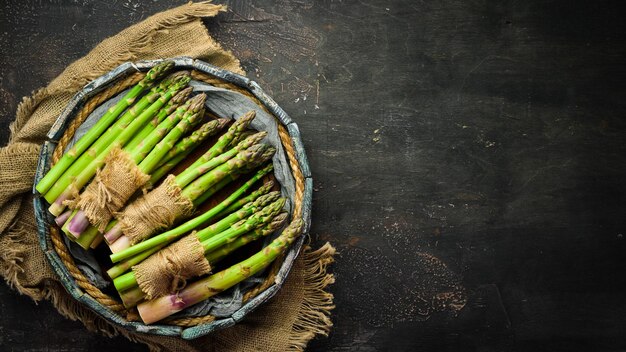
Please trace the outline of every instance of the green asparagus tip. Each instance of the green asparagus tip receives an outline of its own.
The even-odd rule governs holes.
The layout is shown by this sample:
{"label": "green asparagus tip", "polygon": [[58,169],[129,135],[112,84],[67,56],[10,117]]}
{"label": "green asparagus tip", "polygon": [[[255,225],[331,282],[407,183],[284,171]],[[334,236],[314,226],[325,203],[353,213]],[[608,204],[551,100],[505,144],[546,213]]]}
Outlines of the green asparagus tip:
{"label": "green asparagus tip", "polygon": [[261,211],[263,215],[276,214],[283,208],[286,203],[286,198],[281,197],[261,210]]}
{"label": "green asparagus tip", "polygon": [[286,221],[288,217],[288,212],[281,212],[273,218],[269,224],[267,226],[267,231],[269,231],[273,232],[283,226]]}
{"label": "green asparagus tip", "polygon": [[253,110],[247,112],[237,120],[233,123],[233,125],[229,128],[229,132],[233,134],[233,138],[237,136],[244,131],[255,117],[257,113]]}
{"label": "green asparagus tip", "polygon": [[261,169],[260,169],[258,173],[264,175],[270,172],[274,169],[273,164],[274,163],[268,163],[266,166]]}
{"label": "green asparagus tip", "polygon": [[237,121],[241,124],[245,124],[246,126],[254,119],[256,115],[256,111],[252,110],[247,112]]}
{"label": "green asparagus tip", "polygon": [[269,145],[264,151],[261,158],[263,160],[258,164],[260,164],[268,160],[275,154],[276,150],[277,149]]}
{"label": "green asparagus tip", "polygon": [[272,192],[267,194],[260,196],[255,200],[248,203],[243,206],[242,209],[248,209],[252,208],[255,209],[259,209],[266,206],[271,203],[274,202],[280,198],[280,192]]}
{"label": "green asparagus tip", "polygon": [[181,104],[186,101],[193,90],[193,87],[188,87],[180,91],[175,95],[174,95],[170,101],[171,104]]}
{"label": "green asparagus tip", "polygon": [[287,226],[283,232],[283,235],[285,235],[290,238],[296,237],[299,236],[302,231],[304,227],[304,221],[300,218],[296,218],[298,219],[295,219]]}
{"label": "green asparagus tip", "polygon": [[198,120],[198,119],[203,117],[203,112],[201,108],[201,111],[195,113],[187,118],[187,122],[192,125]]}
{"label": "green asparagus tip", "polygon": [[275,191],[261,196],[254,201],[253,204],[256,207],[264,206],[279,199],[280,197],[280,193],[279,191]]}
{"label": "green asparagus tip", "polygon": [[178,90],[187,85],[191,79],[192,78],[188,75],[180,75],[174,78],[173,77],[172,83],[169,89]]}
{"label": "green asparagus tip", "polygon": [[258,143],[262,140],[267,136],[267,132],[266,131],[262,131],[251,135],[242,141],[240,142],[238,147],[242,149],[249,148],[249,147]]}
{"label": "green asparagus tip", "polygon": [[274,182],[271,180],[267,182],[260,187],[259,186],[258,192],[264,194],[268,192],[274,186]]}
{"label": "green asparagus tip", "polygon": [[148,71],[146,75],[143,79],[143,84],[150,84],[162,77],[170,70],[174,67],[174,61],[165,61],[158,64]]}
{"label": "green asparagus tip", "polygon": [[214,121],[218,121],[218,130],[220,130],[224,128],[229,122],[230,124],[231,119],[225,118],[221,118]]}
{"label": "green asparagus tip", "polygon": [[207,95],[203,93],[197,95],[190,99],[190,104],[188,109],[194,113],[200,111],[204,106],[204,104],[206,100]]}

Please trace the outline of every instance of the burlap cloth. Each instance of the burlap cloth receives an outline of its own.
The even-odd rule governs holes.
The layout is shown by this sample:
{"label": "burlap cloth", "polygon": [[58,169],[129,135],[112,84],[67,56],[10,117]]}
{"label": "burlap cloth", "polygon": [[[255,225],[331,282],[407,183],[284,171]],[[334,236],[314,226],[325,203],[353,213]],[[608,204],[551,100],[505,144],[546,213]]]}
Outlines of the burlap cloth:
{"label": "burlap cloth", "polygon": [[126,61],[183,56],[195,57],[238,73],[243,73],[238,60],[212,39],[201,21],[201,17],[211,17],[226,9],[222,6],[205,3],[190,3],[155,15],[103,41],[84,57],[73,63],[46,87],[23,99],[17,110],[15,122],[10,126],[11,136],[8,145],[0,149],[0,273],[11,287],[37,301],[44,299],[50,300],[62,315],[80,321],[89,329],[109,336],[122,335],[134,341],[145,343],[153,350],[194,351],[279,351],[302,350],[316,334],[327,334],[332,324],[328,314],[333,307],[333,296],[325,291],[327,285],[333,282],[333,277],[325,271],[331,261],[335,250],[328,244],[314,251],[307,247],[296,262],[286,283],[276,297],[234,327],[191,341],[174,338],[140,334],[117,328],[73,300],[61,285],[46,260],[37,240],[37,232],[33,210],[31,190],[40,146],[52,124],[72,96],[88,82]]}

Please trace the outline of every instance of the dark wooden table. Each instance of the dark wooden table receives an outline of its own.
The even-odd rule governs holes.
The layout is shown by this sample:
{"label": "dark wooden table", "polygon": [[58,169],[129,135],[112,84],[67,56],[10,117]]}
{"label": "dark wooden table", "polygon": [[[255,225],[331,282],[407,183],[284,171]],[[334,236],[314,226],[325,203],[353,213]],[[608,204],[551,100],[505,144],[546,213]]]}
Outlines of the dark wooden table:
{"label": "dark wooden table", "polygon": [[[626,346],[626,165],[626,64],[625,22],[617,2],[528,0],[524,1],[316,1],[312,0],[228,1],[232,12],[206,23],[214,36],[239,57],[248,73],[273,95],[300,125],[315,176],[313,243],[333,242],[340,252],[334,271],[338,281],[332,288],[337,305],[332,336],[312,342],[310,351],[554,351],[623,350]],[[0,141],[7,143],[12,116],[21,97],[44,85],[106,37],[158,11],[186,1],[62,1],[9,0],[0,4]],[[81,324],[64,319],[46,302],[37,305],[0,284],[0,351],[132,351],[146,349],[120,338],[109,339],[84,331]]]}

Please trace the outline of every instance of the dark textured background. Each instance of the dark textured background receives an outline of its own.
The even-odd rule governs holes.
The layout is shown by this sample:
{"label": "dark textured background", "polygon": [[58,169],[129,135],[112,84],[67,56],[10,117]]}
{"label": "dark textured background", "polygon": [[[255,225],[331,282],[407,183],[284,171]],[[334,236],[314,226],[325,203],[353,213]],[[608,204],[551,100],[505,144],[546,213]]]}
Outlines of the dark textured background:
{"label": "dark textured background", "polygon": [[[626,166],[625,22],[618,1],[480,0],[388,1],[241,0],[228,2],[232,12],[207,23],[212,34],[237,55],[252,78],[258,81],[300,125],[315,177],[313,242],[333,241],[340,253],[334,269],[338,282],[332,288],[337,304],[332,335],[312,342],[310,351],[553,351],[624,350],[626,346],[626,219]],[[8,141],[8,127],[20,98],[47,83],[104,38],[179,1],[81,1],[10,0],[0,4],[0,141]],[[109,340],[83,330],[81,324],[62,319],[46,301],[37,305],[0,284],[0,351],[131,351],[146,349],[119,338]]]}

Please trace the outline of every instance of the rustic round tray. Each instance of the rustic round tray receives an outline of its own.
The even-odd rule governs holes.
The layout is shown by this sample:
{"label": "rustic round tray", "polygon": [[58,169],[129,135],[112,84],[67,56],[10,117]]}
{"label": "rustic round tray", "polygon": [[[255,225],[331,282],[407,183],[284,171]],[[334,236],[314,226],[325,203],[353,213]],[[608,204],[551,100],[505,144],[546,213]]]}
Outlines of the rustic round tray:
{"label": "rustic round tray", "polygon": [[[294,201],[291,211],[292,218],[301,217],[305,223],[303,234],[290,249],[267,270],[261,283],[245,292],[243,306],[228,318],[217,318],[210,316],[170,319],[161,324],[149,325],[127,319],[129,312],[123,306],[118,297],[105,294],[90,282],[77,267],[47,208],[48,204],[34,190],[34,205],[40,244],[48,260],[64,286],[75,299],[113,324],[142,333],[171,336],[179,336],[185,339],[192,339],[235,324],[256,308],[276,294],[285,280],[302,246],[310,225],[312,182],[310,171],[298,128],[286,113],[254,82],[245,77],[192,58],[183,57],[171,59],[175,64],[175,70],[190,70],[193,79],[238,92],[245,95],[277,120],[279,136],[295,183],[295,194],[289,195]],[[52,127],[41,150],[34,184],[36,185],[58,158],[78,127],[95,108],[120,92],[132,86],[142,77],[142,74],[163,60],[151,60],[132,63],[125,63],[88,84],[72,98]]]}

